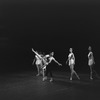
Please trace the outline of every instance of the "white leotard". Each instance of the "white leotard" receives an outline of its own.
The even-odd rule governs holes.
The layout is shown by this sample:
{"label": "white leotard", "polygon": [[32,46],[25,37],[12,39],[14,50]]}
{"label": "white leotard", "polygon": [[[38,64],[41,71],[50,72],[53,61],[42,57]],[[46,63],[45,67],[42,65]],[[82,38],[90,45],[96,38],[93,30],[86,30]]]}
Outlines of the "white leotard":
{"label": "white leotard", "polygon": [[42,64],[41,63],[41,58],[40,60],[38,56],[34,56],[36,57],[36,65]]}
{"label": "white leotard", "polygon": [[88,65],[91,66],[94,62],[93,57],[93,53],[91,52],[89,52],[88,57],[89,61],[88,59]]}
{"label": "white leotard", "polygon": [[70,53],[68,56],[69,61],[69,65],[71,65],[75,64],[75,58],[73,53]]}

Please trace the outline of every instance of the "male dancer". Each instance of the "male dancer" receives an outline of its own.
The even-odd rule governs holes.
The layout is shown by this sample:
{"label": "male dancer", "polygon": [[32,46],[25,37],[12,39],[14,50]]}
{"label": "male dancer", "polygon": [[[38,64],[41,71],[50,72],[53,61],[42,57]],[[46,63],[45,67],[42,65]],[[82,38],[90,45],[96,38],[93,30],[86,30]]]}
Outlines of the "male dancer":
{"label": "male dancer", "polygon": [[95,63],[93,54],[91,46],[89,46],[88,51],[89,49],[88,60],[88,64],[90,68],[90,79],[93,80],[93,71],[95,73],[97,77],[100,77],[96,74],[98,73],[94,70],[94,65]]}
{"label": "male dancer", "polygon": [[50,82],[54,81],[53,80],[52,73],[52,69],[51,62],[54,61],[59,65],[62,66],[62,64],[61,64],[56,60],[55,60],[54,56],[53,58],[54,53],[55,52],[50,53],[50,55],[46,55],[47,60],[48,64],[48,66],[46,68],[46,73],[44,79],[43,77],[43,81],[46,80],[47,80],[47,75],[50,74]]}
{"label": "male dancer", "polygon": [[71,47],[69,50],[70,52],[68,56],[68,58],[66,62],[66,65],[69,60],[69,64],[71,72],[70,80],[72,80],[73,74],[75,74],[78,79],[80,79],[78,75],[74,69],[75,61],[75,57],[73,53],[73,49]]}

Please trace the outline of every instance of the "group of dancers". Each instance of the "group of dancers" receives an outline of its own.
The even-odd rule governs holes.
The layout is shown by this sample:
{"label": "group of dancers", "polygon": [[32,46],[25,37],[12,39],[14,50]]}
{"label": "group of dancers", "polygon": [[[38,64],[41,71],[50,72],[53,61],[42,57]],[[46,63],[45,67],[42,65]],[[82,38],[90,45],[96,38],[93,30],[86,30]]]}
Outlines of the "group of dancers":
{"label": "group of dancers", "polygon": [[[50,82],[54,81],[53,80],[52,71],[52,65],[51,67],[52,61],[56,62],[59,66],[62,66],[62,64],[57,61],[54,57],[54,52],[52,52],[49,54],[43,55],[45,54],[39,53],[32,48],[32,50],[35,54],[35,59],[34,59],[32,64],[34,64],[35,63],[37,67],[37,72],[38,72],[37,76],[41,75],[41,73],[43,77],[43,81],[47,80],[47,77],[49,73],[50,75]],[[73,52],[73,48],[70,48],[69,51],[70,52],[68,56],[68,58],[66,62],[67,65],[67,62],[69,66],[71,71],[70,80],[72,80],[74,73],[79,80],[80,78],[74,69],[75,61],[75,57]],[[93,54],[91,46],[89,46],[88,51],[89,49],[88,60],[88,64],[90,68],[90,79],[93,80],[93,72],[95,72],[96,73],[93,67],[95,63]]]}

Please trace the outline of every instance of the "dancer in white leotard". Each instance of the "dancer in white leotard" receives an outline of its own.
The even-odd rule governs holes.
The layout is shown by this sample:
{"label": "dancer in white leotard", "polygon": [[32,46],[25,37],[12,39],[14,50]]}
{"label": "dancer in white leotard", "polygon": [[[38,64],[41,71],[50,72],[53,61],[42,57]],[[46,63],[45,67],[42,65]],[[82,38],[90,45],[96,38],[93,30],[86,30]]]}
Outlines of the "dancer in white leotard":
{"label": "dancer in white leotard", "polygon": [[35,54],[35,59],[34,59],[32,64],[34,64],[34,62],[35,62],[37,69],[37,75],[35,76],[40,76],[38,75],[42,74],[42,60],[36,55]]}
{"label": "dancer in white leotard", "polygon": [[88,51],[89,49],[88,60],[88,65],[90,68],[90,79],[93,80],[93,73],[95,73],[97,77],[99,77],[97,73],[94,69],[94,65],[95,63],[93,54],[91,46],[89,46]]}
{"label": "dancer in white leotard", "polygon": [[70,52],[68,56],[68,58],[66,62],[66,65],[69,60],[69,64],[71,72],[70,80],[72,80],[73,74],[75,74],[76,75],[78,79],[80,79],[78,75],[74,69],[75,61],[75,57],[72,51],[74,50],[71,48],[69,50]]}

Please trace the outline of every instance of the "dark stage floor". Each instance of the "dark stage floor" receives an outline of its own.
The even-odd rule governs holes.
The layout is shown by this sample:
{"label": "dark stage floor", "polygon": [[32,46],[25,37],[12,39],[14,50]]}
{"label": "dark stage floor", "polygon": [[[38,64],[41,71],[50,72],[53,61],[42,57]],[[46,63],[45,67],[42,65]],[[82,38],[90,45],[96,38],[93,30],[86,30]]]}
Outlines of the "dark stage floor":
{"label": "dark stage floor", "polygon": [[59,72],[61,71],[56,72],[54,71],[53,73],[54,77],[54,81],[50,83],[49,80],[48,80],[44,82],[42,80],[42,76],[40,76],[36,77],[36,71],[28,71],[26,72],[20,72],[5,74],[6,75],[2,74],[0,77],[0,100],[41,100],[39,99],[44,100],[100,100],[100,80],[99,78],[95,78],[93,81],[89,80],[89,75],[87,74],[83,74],[79,73],[81,80],[78,80],[75,76],[73,81],[71,81],[69,79],[70,73],[64,72]]}

